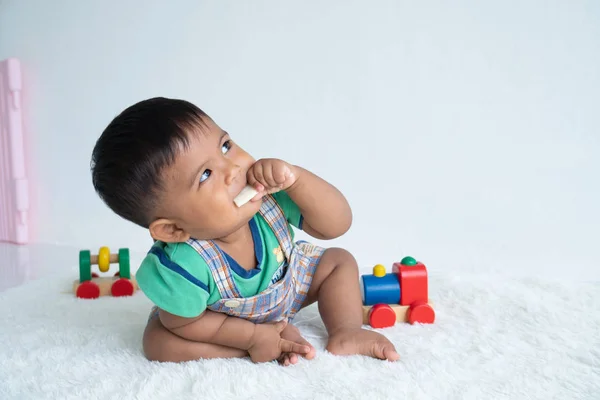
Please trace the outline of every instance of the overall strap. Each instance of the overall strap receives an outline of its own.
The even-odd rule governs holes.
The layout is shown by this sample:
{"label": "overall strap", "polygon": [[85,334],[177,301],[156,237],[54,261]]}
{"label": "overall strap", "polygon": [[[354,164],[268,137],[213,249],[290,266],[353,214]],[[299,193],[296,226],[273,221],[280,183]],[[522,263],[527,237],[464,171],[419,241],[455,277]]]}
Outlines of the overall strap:
{"label": "overall strap", "polygon": [[281,208],[272,195],[268,195],[263,198],[264,200],[259,212],[269,225],[275,234],[287,260],[289,261],[293,245],[292,238],[288,222]]}
{"label": "overall strap", "polygon": [[190,239],[186,242],[195,249],[208,265],[216,285],[222,298],[238,298],[242,297],[233,279],[230,267],[223,254],[220,250],[217,245],[211,241]]}

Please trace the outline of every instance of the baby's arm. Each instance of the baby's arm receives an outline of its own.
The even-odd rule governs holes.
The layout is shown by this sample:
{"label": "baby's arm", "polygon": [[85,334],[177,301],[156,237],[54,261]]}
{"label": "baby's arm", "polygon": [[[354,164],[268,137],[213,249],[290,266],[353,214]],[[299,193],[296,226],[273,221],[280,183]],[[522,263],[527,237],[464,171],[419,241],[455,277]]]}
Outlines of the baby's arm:
{"label": "baby's arm", "polygon": [[300,354],[307,354],[311,349],[307,346],[292,342],[281,338],[280,333],[285,327],[287,323],[283,321],[273,324],[255,324],[246,320],[207,310],[199,316],[194,318],[184,318],[169,313],[163,310],[159,310],[159,316],[163,326],[173,333],[185,339],[200,342],[217,344],[247,350],[253,362],[265,362],[277,359],[284,352],[294,352]]}
{"label": "baby's arm", "polygon": [[255,188],[259,193],[254,199],[255,201],[260,199],[264,193],[271,193],[281,190],[285,190],[289,196],[298,206],[303,216],[303,222],[302,229],[312,236],[321,239],[331,239],[341,236],[350,228],[352,221],[352,213],[348,202],[339,190],[326,181],[307,170],[278,159],[260,159],[249,170],[247,175],[249,184]]}
{"label": "baby's arm", "polygon": [[321,239],[332,239],[340,236],[347,232],[352,223],[352,214],[351,209],[346,199],[338,189],[323,179],[303,168],[293,165],[296,180],[286,191],[292,200],[298,205],[303,217],[302,230],[314,237]]}

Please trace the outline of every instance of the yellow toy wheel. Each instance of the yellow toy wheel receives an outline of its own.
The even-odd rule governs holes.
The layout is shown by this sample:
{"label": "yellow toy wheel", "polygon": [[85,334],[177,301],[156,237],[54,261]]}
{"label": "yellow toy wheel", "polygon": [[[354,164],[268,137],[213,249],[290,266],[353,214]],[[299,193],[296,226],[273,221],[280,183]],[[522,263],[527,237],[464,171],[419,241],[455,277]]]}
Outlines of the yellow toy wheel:
{"label": "yellow toy wheel", "polygon": [[109,270],[110,264],[110,251],[108,247],[104,246],[99,249],[98,258],[98,265],[101,272],[106,272]]}

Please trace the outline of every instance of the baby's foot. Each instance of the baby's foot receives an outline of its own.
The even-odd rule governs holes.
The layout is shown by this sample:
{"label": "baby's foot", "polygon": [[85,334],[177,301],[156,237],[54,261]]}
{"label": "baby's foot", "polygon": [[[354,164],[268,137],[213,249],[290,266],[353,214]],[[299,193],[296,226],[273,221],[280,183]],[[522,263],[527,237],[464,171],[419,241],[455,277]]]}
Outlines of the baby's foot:
{"label": "baby's foot", "polygon": [[326,348],[330,353],[338,355],[352,355],[357,354],[364,355],[384,360],[395,361],[400,358],[393,344],[384,336],[374,331],[362,329],[352,329],[348,330],[340,330],[330,337]]}
{"label": "baby's foot", "polygon": [[[311,359],[315,357],[316,351],[314,347],[306,340],[302,337],[299,330],[293,324],[288,324],[281,333],[282,338],[296,343],[303,344],[309,346],[311,350],[303,356],[307,359]],[[291,364],[297,364],[299,355],[296,353],[283,353],[279,359],[279,363],[285,366],[289,366]]]}

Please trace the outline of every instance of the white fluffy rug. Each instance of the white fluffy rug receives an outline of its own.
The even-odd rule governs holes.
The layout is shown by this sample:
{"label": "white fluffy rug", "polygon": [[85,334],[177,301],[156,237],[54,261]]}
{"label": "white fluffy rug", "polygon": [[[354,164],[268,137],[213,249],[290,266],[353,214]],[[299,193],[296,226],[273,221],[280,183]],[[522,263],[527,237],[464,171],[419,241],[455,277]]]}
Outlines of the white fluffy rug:
{"label": "white fluffy rug", "polygon": [[141,292],[130,298],[106,298],[90,301],[78,300],[68,293],[72,278],[53,277],[0,293],[2,316],[0,323],[0,399],[209,399],[545,399],[600,399],[600,283],[553,282],[535,279],[447,274],[430,277],[430,294],[436,305],[437,323],[430,326],[401,325],[383,330],[396,345],[402,358],[400,362],[388,363],[358,356],[336,357],[323,351],[326,341],[325,331],[315,306],[302,311],[295,322],[318,350],[317,359],[286,368],[273,363],[257,365],[246,359],[199,361],[177,365],[147,362],[141,352],[141,337],[150,304]]}

